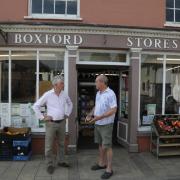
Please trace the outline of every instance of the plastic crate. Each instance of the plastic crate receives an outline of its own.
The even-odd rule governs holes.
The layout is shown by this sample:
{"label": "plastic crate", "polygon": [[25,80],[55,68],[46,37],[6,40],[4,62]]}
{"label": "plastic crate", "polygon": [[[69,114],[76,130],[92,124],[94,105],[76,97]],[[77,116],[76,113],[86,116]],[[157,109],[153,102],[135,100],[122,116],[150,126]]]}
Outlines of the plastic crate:
{"label": "plastic crate", "polygon": [[26,161],[30,159],[32,154],[32,151],[30,151],[28,155],[23,155],[13,156],[13,160],[16,161]]}
{"label": "plastic crate", "polygon": [[12,161],[13,160],[13,156],[12,155],[10,156],[11,155],[5,156],[0,155],[0,161]]}
{"label": "plastic crate", "polygon": [[18,155],[28,155],[30,151],[31,153],[32,149],[31,142],[27,147],[25,146],[17,146],[13,147],[13,155],[17,156]]}
{"label": "plastic crate", "polygon": [[3,161],[8,160],[12,160],[13,153],[12,148],[12,140],[6,137],[0,136],[0,160]]}
{"label": "plastic crate", "polygon": [[[27,160],[30,158],[32,149],[31,146],[31,132],[30,128],[18,128],[6,127],[2,130],[0,130],[0,161],[15,160]],[[14,132],[18,132],[20,134],[14,134]],[[24,154],[23,156],[18,154]],[[11,133],[6,133],[8,132],[13,132]],[[20,151],[19,149],[20,146]],[[13,146],[14,144],[14,148]]]}
{"label": "plastic crate", "polygon": [[25,140],[13,140],[13,147],[18,146],[23,146],[28,147],[32,140],[31,136],[29,137]]}

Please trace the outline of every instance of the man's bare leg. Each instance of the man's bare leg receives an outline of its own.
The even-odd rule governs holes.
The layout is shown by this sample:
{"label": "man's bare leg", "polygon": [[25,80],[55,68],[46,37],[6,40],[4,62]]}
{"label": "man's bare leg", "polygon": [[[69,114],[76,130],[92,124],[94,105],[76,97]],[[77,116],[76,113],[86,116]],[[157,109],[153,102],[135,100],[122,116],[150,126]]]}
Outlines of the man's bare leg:
{"label": "man's bare leg", "polygon": [[106,156],[107,158],[106,154],[106,150],[101,146],[103,145],[99,145],[99,163],[98,161],[100,167],[101,166],[102,167],[106,165]]}
{"label": "man's bare leg", "polygon": [[108,172],[112,172],[112,159],[113,155],[112,148],[108,148],[106,151],[107,159],[107,166],[106,171]]}

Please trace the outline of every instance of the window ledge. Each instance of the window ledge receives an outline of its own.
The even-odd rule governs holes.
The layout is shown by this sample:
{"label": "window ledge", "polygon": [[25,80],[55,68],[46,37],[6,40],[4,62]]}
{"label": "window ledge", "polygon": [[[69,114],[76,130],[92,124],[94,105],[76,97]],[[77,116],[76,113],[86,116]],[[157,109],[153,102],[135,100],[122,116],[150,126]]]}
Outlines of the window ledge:
{"label": "window ledge", "polygon": [[164,25],[164,26],[169,27],[180,27],[180,23],[170,22],[166,22]]}
{"label": "window ledge", "polygon": [[138,128],[138,132],[141,133],[149,133],[151,130],[151,126],[141,126]]}
{"label": "window ledge", "polygon": [[32,15],[28,16],[24,16],[24,19],[38,19],[53,20],[69,20],[78,21],[82,21],[82,18],[74,16],[58,16],[44,15]]}

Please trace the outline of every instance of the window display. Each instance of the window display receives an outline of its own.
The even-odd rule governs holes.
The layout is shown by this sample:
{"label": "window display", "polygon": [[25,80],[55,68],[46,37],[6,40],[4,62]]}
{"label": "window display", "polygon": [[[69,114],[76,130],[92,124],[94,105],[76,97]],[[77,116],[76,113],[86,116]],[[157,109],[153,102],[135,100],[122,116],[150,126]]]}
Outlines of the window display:
{"label": "window display", "polygon": [[52,88],[51,81],[54,75],[55,75],[59,74],[64,75],[64,52],[54,52],[44,51],[40,51],[39,71],[39,96],[40,96],[45,92],[51,89]]}
{"label": "window display", "polygon": [[147,55],[143,54],[141,58],[141,83],[140,96],[141,100],[140,105],[140,112],[141,124],[144,125],[148,125],[152,123],[154,113],[155,114],[161,114],[162,112],[162,100],[163,80],[163,61],[159,59],[163,59],[163,56],[159,55]]}
{"label": "window display", "polygon": [[165,91],[166,93],[165,101],[166,99],[165,108],[165,114],[179,114],[180,112],[180,56],[174,56],[171,55],[166,57],[166,87]]}
{"label": "window display", "polygon": [[[1,78],[0,86],[1,90],[0,117],[0,127],[3,128],[4,126],[23,127],[30,127],[36,131],[44,131],[45,126],[44,122],[37,119],[33,110],[32,106],[36,99],[40,97],[44,92],[49,90],[52,88],[51,81],[53,76],[59,74],[64,74],[64,52],[58,51],[43,51],[39,52],[35,51],[13,51],[11,52],[0,52],[0,71]],[[42,106],[42,112],[44,113],[46,112],[46,108]],[[10,89],[8,88],[10,83]],[[9,57],[11,53],[11,58]],[[10,74],[10,78],[8,78]]]}

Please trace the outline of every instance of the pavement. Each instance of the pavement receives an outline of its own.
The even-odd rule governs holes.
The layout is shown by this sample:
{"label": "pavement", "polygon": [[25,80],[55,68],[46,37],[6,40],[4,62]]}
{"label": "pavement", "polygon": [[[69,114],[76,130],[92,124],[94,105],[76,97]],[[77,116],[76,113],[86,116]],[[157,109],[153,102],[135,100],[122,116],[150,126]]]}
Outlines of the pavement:
{"label": "pavement", "polygon": [[[100,180],[100,177],[104,170],[96,171],[91,171],[90,168],[97,160],[97,150],[93,149],[89,150],[79,150],[76,154],[68,156],[71,168],[67,169],[61,167],[56,167],[55,171],[53,175],[49,175],[46,171],[46,167],[43,156],[33,156],[30,161],[16,162],[18,161],[0,161],[0,180]],[[174,157],[167,157],[158,159],[150,153],[128,153],[125,148],[120,147],[116,147],[114,150],[113,166],[114,174],[110,180],[180,180],[180,156]]]}

